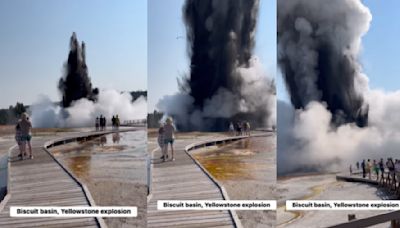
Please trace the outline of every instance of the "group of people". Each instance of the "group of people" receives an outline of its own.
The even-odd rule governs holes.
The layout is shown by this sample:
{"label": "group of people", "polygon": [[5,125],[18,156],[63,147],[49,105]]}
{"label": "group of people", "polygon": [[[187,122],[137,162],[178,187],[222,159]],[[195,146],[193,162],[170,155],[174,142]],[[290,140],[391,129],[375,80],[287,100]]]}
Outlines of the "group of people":
{"label": "group of people", "polygon": [[15,127],[15,139],[17,143],[20,152],[18,156],[22,161],[24,159],[28,156],[27,152],[26,147],[28,147],[29,157],[31,159],[33,159],[33,156],[31,142],[32,136],[31,132],[32,128],[32,124],[27,114],[26,113],[22,113],[20,118],[17,123]]}
{"label": "group of people", "polygon": [[[400,181],[400,160],[396,159],[395,158],[394,162],[392,158],[387,158],[386,163],[382,157],[379,161],[368,159],[367,160],[363,159],[360,164],[357,160],[356,165],[357,170],[362,170],[363,179],[364,177],[365,179],[367,175],[370,180],[372,174],[376,174],[376,181],[381,180],[379,181],[383,182],[385,178],[385,173],[387,174],[386,178],[388,179],[386,180],[396,180]],[[352,167],[350,165],[350,172],[353,173]]]}
{"label": "group of people", "polygon": [[174,149],[173,144],[174,142],[176,129],[174,125],[171,117],[168,117],[165,122],[166,123],[162,123],[158,131],[158,143],[162,153],[161,159],[162,159],[164,163],[169,157],[168,150],[168,145],[170,145],[171,151],[171,160],[173,161],[175,160],[174,153]]}
{"label": "group of people", "polygon": [[[95,125],[96,131],[102,131],[106,130],[107,120],[105,119],[107,118],[102,115],[99,116],[101,117],[96,117]],[[112,129],[118,129],[120,125],[120,120],[118,115],[113,115],[111,119],[112,125]]]}
{"label": "group of people", "polygon": [[238,121],[235,123],[230,122],[229,129],[230,133],[234,136],[237,136],[246,135],[250,136],[250,123],[247,121]]}
{"label": "group of people", "polygon": [[113,115],[111,119],[112,123],[112,128],[118,130],[120,125],[120,120],[118,115],[113,116],[115,115]]}

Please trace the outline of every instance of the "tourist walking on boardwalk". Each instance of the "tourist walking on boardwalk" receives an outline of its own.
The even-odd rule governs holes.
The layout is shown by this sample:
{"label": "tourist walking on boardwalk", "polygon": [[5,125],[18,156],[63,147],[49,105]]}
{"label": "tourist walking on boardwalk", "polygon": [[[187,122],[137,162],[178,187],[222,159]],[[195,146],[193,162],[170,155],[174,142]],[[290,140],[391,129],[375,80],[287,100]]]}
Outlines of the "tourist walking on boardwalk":
{"label": "tourist walking on boardwalk", "polygon": [[31,137],[32,139],[31,133],[32,125],[27,114],[25,113],[24,112],[21,116],[21,118],[18,122],[19,127],[20,125],[21,131],[21,137],[22,145],[23,155],[26,155],[26,145],[28,146],[29,154],[30,159],[33,159],[32,149],[31,142]]}
{"label": "tourist walking on boardwalk", "polygon": [[19,151],[20,152],[18,156],[22,161],[24,154],[23,155],[22,141],[22,134],[21,129],[19,123],[17,123],[15,129],[15,139],[17,143],[19,150]]}
{"label": "tourist walking on boardwalk", "polygon": [[164,148],[166,156],[168,156],[168,144],[170,144],[171,150],[171,160],[173,161],[175,160],[174,153],[174,149],[173,145],[175,137],[175,133],[176,129],[174,125],[171,117],[169,117],[166,119],[166,123],[164,126]]}
{"label": "tourist walking on boardwalk", "polygon": [[363,177],[364,179],[366,176],[366,163],[364,158],[361,164],[362,171]]}

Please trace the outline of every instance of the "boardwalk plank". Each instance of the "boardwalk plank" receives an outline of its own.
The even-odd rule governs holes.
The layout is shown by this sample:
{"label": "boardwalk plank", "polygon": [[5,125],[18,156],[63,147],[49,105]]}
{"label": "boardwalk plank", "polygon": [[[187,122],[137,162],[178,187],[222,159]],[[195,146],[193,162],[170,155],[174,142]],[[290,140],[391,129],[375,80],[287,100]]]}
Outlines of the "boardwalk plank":
{"label": "boardwalk plank", "polygon": [[176,140],[175,148],[176,160],[162,163],[158,158],[161,156],[160,151],[154,152],[152,178],[152,195],[147,207],[148,217],[148,227],[172,227],[176,228],[191,227],[234,227],[232,218],[228,211],[194,211],[196,210],[175,211],[157,210],[157,200],[223,200],[223,197],[217,185],[197,166],[184,150],[185,146],[195,141],[187,140]]}
{"label": "boardwalk plank", "polygon": [[99,227],[95,218],[49,218],[10,217],[9,212],[10,206],[90,206],[82,189],[49,154],[43,148],[44,141],[33,141],[33,153],[35,157],[33,160],[29,159],[25,160],[16,160],[18,152],[15,148],[11,153],[11,158],[9,172],[9,189],[11,197],[0,214],[0,227],[20,228],[27,227],[45,227],[49,228],[70,227]]}

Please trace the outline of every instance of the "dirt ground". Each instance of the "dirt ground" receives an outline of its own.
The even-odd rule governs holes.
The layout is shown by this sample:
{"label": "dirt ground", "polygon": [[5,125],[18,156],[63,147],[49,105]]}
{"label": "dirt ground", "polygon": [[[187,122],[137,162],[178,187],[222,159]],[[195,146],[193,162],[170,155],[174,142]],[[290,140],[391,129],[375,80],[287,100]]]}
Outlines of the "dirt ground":
{"label": "dirt ground", "polygon": [[[146,227],[147,199],[147,187],[144,185],[133,183],[113,182],[107,181],[103,182],[99,181],[87,185],[97,205],[102,206],[122,206],[133,205],[137,206],[138,210],[138,216],[135,218],[105,218],[105,221],[109,228],[132,227]],[[122,190],[124,189],[130,189],[129,192]],[[110,194],[111,191],[114,194]]]}
{"label": "dirt ground", "polygon": [[[272,135],[268,137],[258,137],[239,141],[227,144],[221,147],[212,147],[196,150],[192,152],[194,156],[225,188],[231,200],[272,200],[276,198],[276,135]],[[276,211],[261,210],[255,211],[237,210],[237,214],[244,228],[275,227]]]}

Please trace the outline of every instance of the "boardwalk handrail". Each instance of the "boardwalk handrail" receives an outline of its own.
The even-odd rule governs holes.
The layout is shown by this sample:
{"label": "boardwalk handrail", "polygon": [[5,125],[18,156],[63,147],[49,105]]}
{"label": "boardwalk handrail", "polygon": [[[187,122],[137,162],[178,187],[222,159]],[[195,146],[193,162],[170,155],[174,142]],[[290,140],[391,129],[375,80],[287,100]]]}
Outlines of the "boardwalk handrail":
{"label": "boardwalk handrail", "polygon": [[151,200],[152,196],[152,183],[153,179],[152,176],[154,167],[154,163],[150,160],[154,159],[154,153],[160,148],[156,148],[152,150],[148,156],[147,169],[147,173],[148,189],[147,202],[149,202]]}
{"label": "boardwalk handrail", "polygon": [[[78,178],[71,172],[60,162],[54,156],[48,149],[56,146],[61,145],[72,142],[81,141],[86,141],[95,138],[110,134],[117,132],[123,132],[134,131],[137,129],[123,129],[119,130],[112,130],[104,131],[88,132],[83,135],[67,137],[60,138],[53,140],[48,141],[44,143],[43,148],[58,165],[77,183],[82,189],[86,199],[90,206],[97,206],[88,188],[84,183],[80,182]],[[108,228],[102,217],[95,217],[99,227],[104,228]]]}
{"label": "boardwalk handrail", "polygon": [[[193,143],[185,147],[185,152],[194,162],[208,177],[218,188],[224,200],[229,200],[229,196],[226,191],[224,187],[219,182],[219,181],[214,178],[205,168],[205,167],[200,164],[190,153],[190,151],[209,146],[221,144],[228,142],[238,141],[239,140],[247,138],[249,138],[252,136],[236,136],[234,137],[229,137],[220,139],[212,140],[205,141],[197,143]],[[240,220],[237,215],[235,210],[228,210],[231,217],[236,228],[241,228],[243,227]]]}
{"label": "boardwalk handrail", "polygon": [[[82,190],[87,201],[90,206],[96,206],[95,202],[89,190],[85,184],[79,181],[79,179],[71,172],[60,162],[55,158],[55,156],[47,149],[49,148],[71,142],[78,141],[85,139],[90,139],[112,133],[114,132],[105,131],[103,132],[92,133],[90,134],[77,136],[73,137],[61,138],[45,142],[43,146],[43,148],[46,152],[67,174],[68,175],[79,185]],[[108,227],[102,217],[95,217],[96,221],[100,228],[106,228]]]}
{"label": "boardwalk handrail", "polygon": [[10,188],[10,172],[9,174],[10,166],[10,159],[11,151],[15,149],[17,146],[16,144],[9,148],[9,149],[5,156],[8,158],[7,165],[7,179],[6,194],[0,203],[0,212],[2,212],[2,211],[6,205],[8,201],[11,197]]}
{"label": "boardwalk handrail", "polygon": [[366,218],[355,220],[349,222],[338,224],[339,225],[330,226],[330,228],[349,228],[358,227],[362,228],[363,227],[367,227],[383,223],[390,222],[393,224],[396,223],[396,220],[400,220],[400,211],[389,212],[391,213],[382,214]]}
{"label": "boardwalk handrail", "polygon": [[[394,227],[398,227],[394,224],[398,224],[398,220],[400,220],[400,211],[398,210],[396,211],[387,213],[369,217],[367,218],[359,219],[343,223],[336,225],[330,227],[335,228],[342,228],[363,227],[367,227],[383,223],[390,222],[391,222],[393,228]],[[337,175],[336,178],[338,180],[350,182],[355,182],[368,184],[373,185],[380,185],[380,181],[363,178],[359,177],[351,176]],[[385,183],[385,179],[389,178],[387,177],[383,179],[383,184]],[[387,186],[390,188],[393,186]],[[396,187],[396,182],[395,185]]]}

